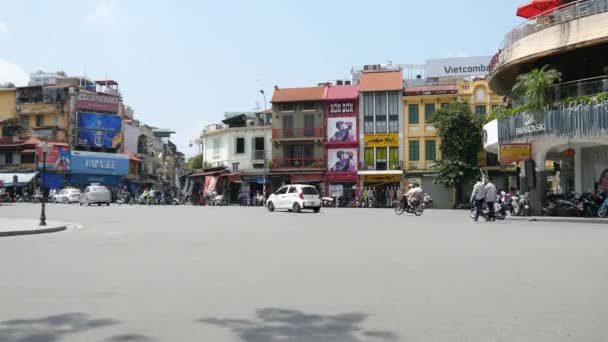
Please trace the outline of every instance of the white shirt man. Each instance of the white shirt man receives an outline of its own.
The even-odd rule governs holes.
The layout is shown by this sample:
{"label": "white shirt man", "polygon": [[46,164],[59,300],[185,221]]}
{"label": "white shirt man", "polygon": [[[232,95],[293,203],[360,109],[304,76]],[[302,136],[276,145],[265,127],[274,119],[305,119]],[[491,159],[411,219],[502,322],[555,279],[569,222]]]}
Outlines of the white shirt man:
{"label": "white shirt man", "polygon": [[410,206],[413,206],[415,202],[420,201],[422,196],[422,188],[420,187],[416,184],[412,185],[410,185],[410,188],[406,194],[406,197]]}

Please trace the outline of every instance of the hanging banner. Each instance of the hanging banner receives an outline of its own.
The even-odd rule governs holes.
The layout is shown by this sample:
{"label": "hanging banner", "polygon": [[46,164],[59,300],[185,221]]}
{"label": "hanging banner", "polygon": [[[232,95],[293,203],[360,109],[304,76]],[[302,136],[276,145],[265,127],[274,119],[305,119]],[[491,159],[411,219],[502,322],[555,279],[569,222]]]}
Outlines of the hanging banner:
{"label": "hanging banner", "polygon": [[355,148],[348,148],[346,149],[328,149],[327,152],[327,170],[330,172],[349,173],[353,173],[357,172],[357,154],[358,150]]}
{"label": "hanging banner", "polygon": [[330,142],[344,142],[344,143],[357,141],[357,134],[356,117],[332,117],[327,119],[327,140]]}
{"label": "hanging banner", "polygon": [[78,115],[77,127],[81,129],[97,130],[114,131],[121,131],[122,121],[121,117],[117,115],[109,114],[102,114],[86,112],[79,112]]}
{"label": "hanging banner", "polygon": [[520,161],[524,161],[531,160],[531,144],[501,144],[499,154],[500,164],[507,165],[515,163]]}
{"label": "hanging banner", "polygon": [[121,147],[122,143],[122,133],[120,132],[101,131],[85,130],[77,130],[77,144],[80,146],[94,147],[107,148],[113,148],[117,149]]}

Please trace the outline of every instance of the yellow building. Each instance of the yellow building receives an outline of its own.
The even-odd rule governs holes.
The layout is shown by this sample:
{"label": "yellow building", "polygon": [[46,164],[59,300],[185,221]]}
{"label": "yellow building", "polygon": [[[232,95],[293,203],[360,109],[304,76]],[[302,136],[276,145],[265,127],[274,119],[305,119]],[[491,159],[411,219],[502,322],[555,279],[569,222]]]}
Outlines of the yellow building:
{"label": "yellow building", "polygon": [[440,146],[441,141],[434,126],[429,123],[436,111],[440,108],[458,100],[457,86],[453,84],[449,85],[415,86],[406,86],[404,90],[404,168],[408,182],[421,184],[425,192],[430,193],[437,208],[453,208],[453,191],[439,184],[433,184],[435,162],[441,158]]}
{"label": "yellow building", "polygon": [[14,88],[0,88],[0,125],[2,125],[3,130],[0,130],[0,137],[3,137],[7,131],[8,128],[5,129],[4,127],[9,127],[8,120],[17,118],[14,112],[16,89]]}

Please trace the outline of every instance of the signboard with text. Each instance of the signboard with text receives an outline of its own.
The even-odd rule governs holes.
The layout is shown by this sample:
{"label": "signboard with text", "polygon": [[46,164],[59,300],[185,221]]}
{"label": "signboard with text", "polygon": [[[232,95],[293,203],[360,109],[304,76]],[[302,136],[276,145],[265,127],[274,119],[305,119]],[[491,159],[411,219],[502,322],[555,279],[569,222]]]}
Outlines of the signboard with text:
{"label": "signboard with text", "polygon": [[499,154],[500,164],[505,165],[513,164],[517,162],[531,160],[531,144],[501,144]]}
{"label": "signboard with text", "polygon": [[426,61],[426,77],[442,77],[465,76],[481,76],[489,74],[489,67],[492,57],[493,56],[478,56],[476,57],[448,58],[442,59],[430,59]]}
{"label": "signboard with text", "polygon": [[120,97],[103,94],[95,93],[97,94],[91,94],[82,92],[77,95],[77,109],[97,111],[107,112],[114,113],[118,113],[120,102]]}
{"label": "signboard with text", "polygon": [[399,146],[399,133],[387,133],[385,134],[367,134],[364,136],[365,142],[365,147],[380,147]]}
{"label": "signboard with text", "polygon": [[80,129],[99,130],[114,131],[120,131],[122,126],[122,119],[120,116],[111,114],[105,114],[85,112],[79,112],[78,114],[77,127]]}
{"label": "signboard with text", "polygon": [[72,165],[72,173],[96,174],[101,175],[127,175],[129,170],[129,156],[122,154],[98,153],[94,152],[72,151],[71,155]]}

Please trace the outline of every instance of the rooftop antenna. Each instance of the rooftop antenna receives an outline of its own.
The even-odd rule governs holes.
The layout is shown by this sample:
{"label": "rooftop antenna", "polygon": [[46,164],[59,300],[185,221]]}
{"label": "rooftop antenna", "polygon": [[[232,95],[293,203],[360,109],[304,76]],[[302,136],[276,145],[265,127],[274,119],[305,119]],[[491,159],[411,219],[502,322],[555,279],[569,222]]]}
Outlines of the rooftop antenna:
{"label": "rooftop antenna", "polygon": [[260,112],[260,80],[258,79],[256,79],[257,85],[257,93],[256,108],[256,112]]}

